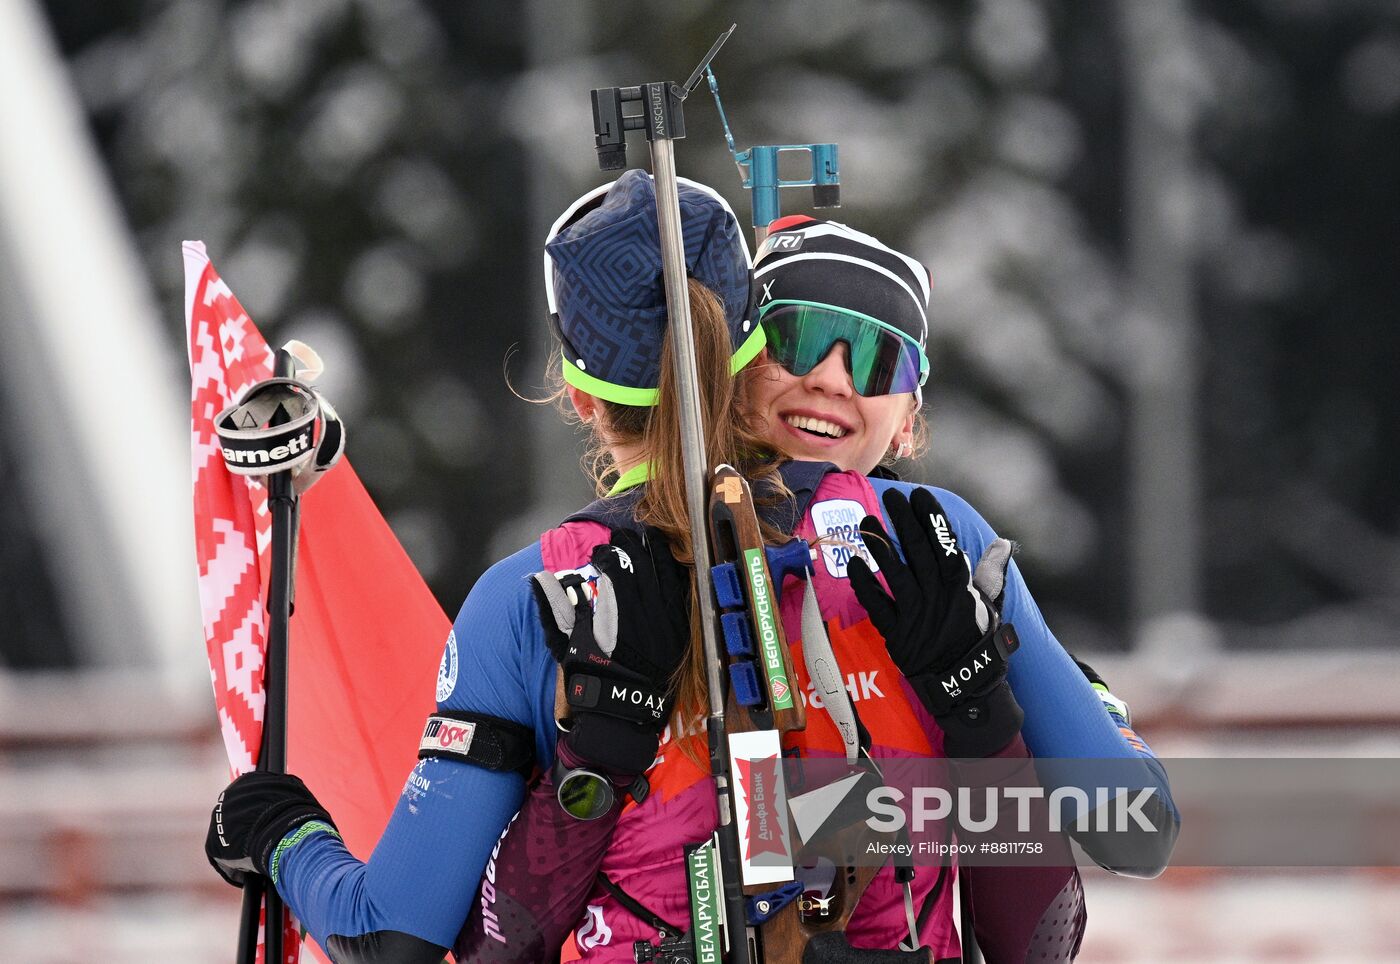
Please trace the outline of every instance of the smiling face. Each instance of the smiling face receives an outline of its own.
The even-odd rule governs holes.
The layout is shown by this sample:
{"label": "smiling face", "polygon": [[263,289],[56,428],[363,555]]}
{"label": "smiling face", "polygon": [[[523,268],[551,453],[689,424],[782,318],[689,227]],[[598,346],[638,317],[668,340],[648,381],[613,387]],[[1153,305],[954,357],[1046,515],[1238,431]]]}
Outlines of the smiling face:
{"label": "smiling face", "polygon": [[754,363],[752,372],[744,381],[745,407],[756,419],[756,427],[774,447],[790,457],[802,460],[832,462],[841,468],[869,474],[891,448],[912,440],[915,410],[913,394],[864,397],[854,391],[847,369],[846,344],[838,342],[826,357],[805,376],[793,376],[763,354]]}

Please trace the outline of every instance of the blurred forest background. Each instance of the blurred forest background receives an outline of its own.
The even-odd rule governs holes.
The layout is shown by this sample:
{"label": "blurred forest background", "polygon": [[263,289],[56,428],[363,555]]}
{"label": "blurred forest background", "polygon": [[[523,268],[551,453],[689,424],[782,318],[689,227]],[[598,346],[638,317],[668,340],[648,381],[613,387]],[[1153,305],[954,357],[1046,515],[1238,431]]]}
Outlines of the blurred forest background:
{"label": "blurred forest background", "polygon": [[[1400,274],[1393,269],[1400,242],[1400,6],[1389,0],[1199,0],[1189,3],[997,2],[456,4],[400,0],[116,0],[98,5],[52,0],[45,4],[155,290],[172,347],[183,345],[181,239],[198,237],[271,342],[300,337],[328,358],[328,391],[352,428],[350,457],[449,614],[483,569],[587,496],[553,416],[512,396],[502,371],[527,395],[540,385],[546,350],[538,253],[547,224],[575,194],[603,180],[592,159],[588,89],[683,76],[731,19],[740,26],[714,66],[739,146],[831,140],[842,150],[843,219],[921,257],[934,271],[930,456],[908,473],[958,490],[1023,546],[1023,564],[1056,631],[1071,648],[1114,651],[1133,644],[1345,648],[1393,644],[1400,619],[1400,460],[1392,365],[1400,356]],[[46,640],[64,637],[62,574],[26,563],[39,536],[24,532],[24,511],[9,509],[5,605]],[[689,101],[680,172],[713,184],[749,211],[705,87]],[[74,645],[6,646],[10,666],[61,665],[80,658]],[[784,191],[784,212],[808,210],[804,193]]]}
{"label": "blurred forest background", "polygon": [[[919,257],[934,271],[928,455],[904,474],[953,488],[1022,547],[1021,564],[1050,624],[1067,647],[1104,666],[1164,756],[1296,752],[1395,755],[1400,708],[1400,410],[1392,399],[1400,353],[1400,0],[775,0],[449,2],[445,0],[24,0],[0,9],[0,46],[16,11],[33,9],[120,223],[163,355],[159,378],[179,422],[187,417],[181,240],[197,238],[270,342],[303,339],[328,362],[322,385],[349,425],[349,458],[449,615],[484,569],[591,496],[576,466],[581,440],[548,409],[517,398],[540,395],[548,354],[540,250],[549,223],[579,193],[604,181],[592,150],[589,88],[683,78],[729,22],[740,27],[713,64],[738,146],[835,141],[841,150],[842,220]],[[0,287],[0,851],[0,957],[57,964],[104,945],[107,960],[227,960],[236,898],[202,864],[203,819],[225,771],[204,675],[193,574],[182,562],[154,605],[187,606],[161,645],[120,602],[135,576],[104,554],[114,517],[52,508],[52,493],[144,486],[139,458],[75,475],[32,452],[63,434],[61,357],[31,358],[25,324],[101,331],[105,309],[40,322],[18,258],[27,243],[15,217],[29,184],[9,183],[1,150]],[[1394,959],[1400,949],[1383,927],[1400,892],[1393,870],[1307,878],[1193,874],[1189,868],[1156,885],[1091,880],[1088,960]],[[704,85],[688,100],[678,171],[716,186],[744,218],[751,211]],[[152,532],[189,515],[187,477],[172,474],[171,505],[152,496],[123,510]],[[94,421],[137,453],[148,417],[118,393]],[[75,704],[110,725],[102,743],[79,740],[67,730]],[[178,683],[185,703],[147,687],[153,666]],[[805,192],[784,192],[784,213],[810,212]],[[87,238],[67,239],[80,263]]]}

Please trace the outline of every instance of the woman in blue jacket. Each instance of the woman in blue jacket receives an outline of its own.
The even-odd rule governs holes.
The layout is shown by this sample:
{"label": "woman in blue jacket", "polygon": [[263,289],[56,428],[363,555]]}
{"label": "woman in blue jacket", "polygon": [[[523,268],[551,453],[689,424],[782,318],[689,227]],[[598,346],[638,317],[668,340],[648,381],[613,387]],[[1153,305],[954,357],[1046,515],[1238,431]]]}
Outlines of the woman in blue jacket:
{"label": "woman in blue jacket", "polygon": [[[265,873],[336,961],[435,961],[455,942],[470,957],[493,958],[528,911],[537,927],[556,910],[577,914],[578,894],[550,891],[572,881],[598,910],[593,942],[579,941],[592,958],[631,959],[631,941],[656,938],[656,920],[677,921],[677,839],[704,837],[713,819],[684,753],[697,705],[696,656],[683,619],[687,597],[659,531],[682,560],[689,557],[683,513],[676,512],[678,454],[651,181],[644,173],[630,172],[561,218],[547,244],[552,315],[569,401],[602,442],[616,478],[607,500],[490,569],[472,590],[449,636],[438,687],[439,710],[425,732],[422,757],[370,862],[360,863],[338,841],[331,818],[296,779],[246,774],[227,789],[209,842],[210,859],[227,875]],[[683,184],[682,207],[692,310],[697,322],[712,459],[741,461],[761,492],[782,492],[771,480],[779,470],[796,498],[772,506],[770,530],[844,538],[847,552],[826,551],[817,569],[822,605],[843,670],[868,680],[861,708],[878,750],[965,756],[1084,756],[1155,760],[1129,742],[1042,620],[1002,541],[969,505],[951,493],[867,476],[885,456],[912,448],[925,361],[927,275],[917,263],[858,233],[823,221],[779,225],[749,278],[741,228],[713,191]],[[615,590],[617,620],[602,665],[666,712],[557,701],[560,676],[581,680],[582,627],[594,634],[586,605],[570,619],[548,606],[554,573],[589,568]],[[987,908],[1010,956],[1077,945],[1083,918],[1077,873],[1062,867],[1057,875]],[[945,956],[957,950],[944,874],[916,882],[920,918],[904,928],[909,889],[878,877],[852,924],[853,943],[892,948],[901,933]],[[980,607],[917,599],[871,577],[871,558],[886,579],[908,567],[898,556],[870,551],[861,536],[882,527],[903,542],[952,538],[956,562],[987,577],[962,595],[984,599]],[[1022,649],[987,678],[958,705],[930,704],[922,681],[993,632],[999,617],[1015,624]],[[576,821],[555,802],[564,781],[577,771],[600,772],[613,787],[607,821]],[[544,771],[520,820],[542,816],[576,851],[552,846],[507,867],[513,838],[528,851],[530,834],[500,834],[521,806],[531,763]],[[593,870],[602,865],[655,919],[639,918],[617,895],[593,893]],[[786,455],[832,463],[831,469],[795,470],[753,456],[764,439]],[[917,625],[949,645],[935,646],[883,614],[881,601],[925,613]],[[508,882],[535,891],[507,907],[499,901]],[[936,510],[950,528],[941,535],[918,519]],[[820,743],[822,727],[810,725],[800,745]],[[825,300],[799,296],[820,281]],[[725,376],[742,370],[738,392]]]}

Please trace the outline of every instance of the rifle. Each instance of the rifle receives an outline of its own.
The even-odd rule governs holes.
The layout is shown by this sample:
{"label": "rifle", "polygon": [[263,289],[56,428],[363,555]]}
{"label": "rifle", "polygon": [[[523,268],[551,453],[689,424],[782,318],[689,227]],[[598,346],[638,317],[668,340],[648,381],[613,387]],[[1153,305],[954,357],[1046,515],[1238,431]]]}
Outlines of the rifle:
{"label": "rifle", "polygon": [[[626,168],[626,131],[643,129],[649,144],[655,183],[663,273],[681,408],[680,431],[688,515],[690,520],[708,694],[707,734],[711,769],[719,809],[718,850],[726,951],[727,964],[750,964],[750,957],[736,938],[735,927],[744,921],[744,905],[738,885],[739,846],[729,783],[729,763],[725,732],[725,713],[710,571],[710,549],[705,529],[707,471],[685,263],[673,140],[685,137],[682,103],[698,83],[703,70],[735,29],[733,25],[719,38],[684,85],[658,81],[639,86],[594,89],[591,94],[598,161],[603,171]],[[624,115],[624,105],[642,104],[642,113]]]}
{"label": "rifle", "polygon": [[[756,145],[742,151],[737,149],[722,102],[715,71],[707,64],[705,72],[720,120],[726,145],[739,172],[742,187],[751,192],[751,220],[756,244],[761,246],[767,238],[770,225],[781,217],[781,188],[812,187],[812,208],[819,209],[841,207],[838,145],[832,142],[778,145]],[[779,156],[784,153],[806,153],[810,164],[810,175],[805,178],[782,178],[779,172]],[[961,923],[964,945],[973,955],[977,953],[968,903],[964,902]],[[830,708],[844,698],[844,692],[824,693],[824,703]],[[857,899],[868,883],[868,878],[857,873],[853,879]],[[912,907],[907,907],[910,920],[911,944],[917,944]],[[913,877],[911,868],[900,879],[907,889]],[[819,675],[818,671],[809,673],[815,681]],[[837,719],[838,727],[851,725]],[[848,847],[849,841],[839,841],[841,847]],[[808,628],[804,626],[804,638],[809,635]]]}
{"label": "rifle", "polygon": [[[860,898],[880,867],[860,858],[873,842],[893,843],[897,835],[873,830],[861,819],[833,827],[806,827],[797,809],[824,789],[788,799],[779,762],[782,758],[778,732],[805,728],[803,704],[796,690],[783,626],[777,612],[777,588],[787,574],[802,577],[804,654],[809,676],[846,745],[848,767],[868,786],[883,780],[865,751],[870,746],[839,675],[810,579],[811,549],[799,538],[775,550],[766,550],[759,527],[755,505],[748,483],[730,466],[719,466],[713,474],[709,524],[717,563],[714,582],[729,662],[728,736],[735,768],[734,784],[742,795],[740,828],[748,853],[763,822],[753,819],[744,797],[774,802],[769,829],[787,856],[775,866],[743,859],[744,892],[763,921],[762,929],[750,928],[751,960],[774,964],[829,961],[928,961],[927,952],[852,952],[843,935]],[[764,774],[776,786],[760,789],[756,783],[763,760],[774,759],[773,770]],[[815,882],[797,868],[818,868],[826,864],[825,880]],[[773,890],[773,883],[794,880],[797,886]]]}
{"label": "rifle", "polygon": [[[806,718],[791,668],[766,551],[748,485],[736,471],[723,465],[712,474],[706,465],[673,144],[684,135],[683,104],[736,26],[729,26],[683,85],[666,82],[592,90],[596,153],[603,171],[626,167],[626,131],[644,129],[651,152],[664,279],[681,411],[680,431],[708,690],[707,743],[719,818],[715,837],[690,851],[693,932],[689,948],[664,948],[675,960],[724,961],[728,964],[785,964],[804,960],[808,943],[824,943],[839,961],[852,953],[840,935],[875,868],[856,866],[857,841],[870,833],[862,821],[849,826],[839,838],[844,856],[836,878],[845,898],[801,914],[792,886],[778,889],[788,902],[769,917],[760,899],[756,915],[771,924],[768,952],[756,926],[749,926],[745,895],[761,899],[776,882],[793,882],[793,848],[788,848],[786,863],[769,864],[744,858],[740,838],[747,800],[734,792],[745,771],[752,782],[757,766],[772,760],[772,779],[781,799],[781,729],[803,729]],[[727,681],[719,643],[723,624],[728,655],[747,631],[758,645],[730,656]],[[863,960],[911,960],[899,952],[861,952]],[[786,814],[780,805],[768,832],[787,835]],[[715,571],[734,583],[729,594],[716,595]],[[641,113],[624,113],[629,105],[641,105]],[[928,961],[928,952],[917,952],[913,959]],[[715,605],[732,610],[720,618]]]}

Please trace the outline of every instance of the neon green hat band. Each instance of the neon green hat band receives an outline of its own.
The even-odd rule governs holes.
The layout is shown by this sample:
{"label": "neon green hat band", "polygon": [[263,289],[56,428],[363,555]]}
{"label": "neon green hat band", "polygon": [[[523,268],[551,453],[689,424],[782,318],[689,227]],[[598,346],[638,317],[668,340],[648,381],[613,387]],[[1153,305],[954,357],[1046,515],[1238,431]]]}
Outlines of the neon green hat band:
{"label": "neon green hat band", "polygon": [[[570,361],[561,347],[562,374],[566,383],[593,396],[619,404],[640,407],[651,407],[657,405],[658,393],[657,388],[638,388],[618,385],[591,375]],[[758,355],[767,342],[762,326],[755,324],[753,330],[731,357],[730,374],[736,374]]]}

